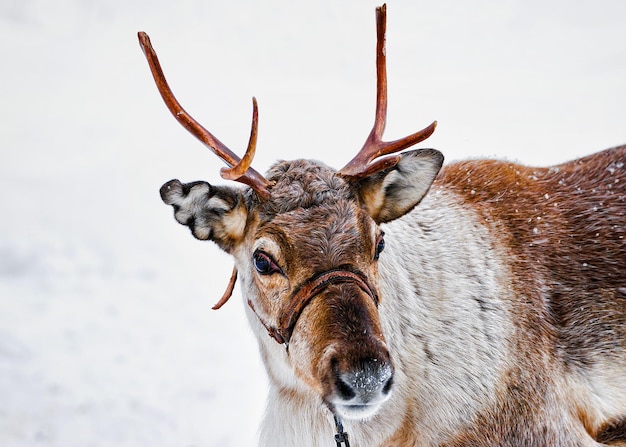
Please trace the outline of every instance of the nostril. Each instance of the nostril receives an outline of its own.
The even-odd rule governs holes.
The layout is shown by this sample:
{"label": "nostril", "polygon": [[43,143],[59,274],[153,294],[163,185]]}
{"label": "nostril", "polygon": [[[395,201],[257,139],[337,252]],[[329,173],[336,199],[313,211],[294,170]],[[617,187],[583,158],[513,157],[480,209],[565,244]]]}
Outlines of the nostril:
{"label": "nostril", "polygon": [[390,392],[393,385],[393,376],[391,376],[387,381],[384,386],[382,390],[383,395],[386,395]]}
{"label": "nostril", "polygon": [[337,392],[338,396],[345,400],[349,400],[354,398],[356,394],[351,385],[342,379],[342,376],[339,365],[339,360],[335,357],[333,357],[330,362],[332,371],[333,371],[335,390]]}
{"label": "nostril", "polygon": [[338,377],[335,382],[335,386],[339,396],[344,400],[348,400],[352,399],[356,397],[356,393],[351,386]]}

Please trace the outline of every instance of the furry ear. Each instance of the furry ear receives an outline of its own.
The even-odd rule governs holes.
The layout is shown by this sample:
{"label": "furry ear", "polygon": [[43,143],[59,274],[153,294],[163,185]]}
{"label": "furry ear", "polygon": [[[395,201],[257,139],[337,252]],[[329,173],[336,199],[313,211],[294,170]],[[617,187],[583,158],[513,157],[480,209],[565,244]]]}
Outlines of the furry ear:
{"label": "furry ear", "polygon": [[182,184],[179,180],[175,179],[164,184],[160,190],[162,200],[173,207],[175,219],[181,224],[189,227],[192,233],[197,239],[214,241],[225,251],[230,253],[234,247],[244,236],[247,218],[247,210],[240,190],[232,187],[218,186],[213,186],[206,182],[200,181]]}
{"label": "furry ear", "polygon": [[378,223],[385,223],[401,217],[413,209],[421,200],[428,191],[443,163],[444,158],[440,151],[433,149],[421,149],[401,153],[400,160],[394,167],[377,173],[359,180],[355,183],[361,199],[372,218]]}

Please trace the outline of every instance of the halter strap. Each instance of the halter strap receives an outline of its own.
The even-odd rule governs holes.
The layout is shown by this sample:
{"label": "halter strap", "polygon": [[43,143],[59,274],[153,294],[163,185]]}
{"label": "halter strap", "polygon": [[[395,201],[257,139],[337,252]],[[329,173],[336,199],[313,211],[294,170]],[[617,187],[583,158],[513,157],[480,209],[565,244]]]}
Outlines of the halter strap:
{"label": "halter strap", "polygon": [[286,306],[281,313],[278,319],[278,327],[271,326],[264,321],[256,311],[251,300],[248,298],[248,304],[268,333],[273,338],[280,344],[288,345],[290,339],[294,328],[301,313],[314,297],[318,295],[331,284],[344,283],[350,282],[355,284],[369,296],[377,306],[379,300],[376,290],[371,287],[362,273],[349,270],[342,268],[330,270],[315,275],[304,282],[295,290]]}

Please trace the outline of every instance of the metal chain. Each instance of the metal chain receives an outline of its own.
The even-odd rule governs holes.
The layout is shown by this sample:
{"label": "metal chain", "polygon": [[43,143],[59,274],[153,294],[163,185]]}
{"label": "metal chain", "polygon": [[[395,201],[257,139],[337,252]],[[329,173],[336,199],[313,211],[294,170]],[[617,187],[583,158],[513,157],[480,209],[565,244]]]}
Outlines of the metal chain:
{"label": "metal chain", "polygon": [[348,433],[344,432],[342,423],[340,419],[334,414],[334,418],[336,426],[337,433],[335,435],[336,447],[342,447],[345,443],[345,447],[350,447],[349,439]]}

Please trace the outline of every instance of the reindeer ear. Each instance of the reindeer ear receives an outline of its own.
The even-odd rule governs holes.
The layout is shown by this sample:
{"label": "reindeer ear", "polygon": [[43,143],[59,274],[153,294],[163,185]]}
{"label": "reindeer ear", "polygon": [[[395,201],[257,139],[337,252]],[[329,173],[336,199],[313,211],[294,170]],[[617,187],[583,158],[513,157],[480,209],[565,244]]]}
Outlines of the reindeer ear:
{"label": "reindeer ear", "polygon": [[359,180],[356,184],[361,198],[368,212],[377,223],[385,223],[401,217],[413,209],[421,200],[427,192],[443,164],[443,155],[435,149],[420,149],[402,153],[398,162],[395,166]]}
{"label": "reindeer ear", "polygon": [[232,187],[214,186],[202,181],[182,184],[179,180],[171,180],[163,185],[160,190],[162,200],[173,207],[175,219],[181,224],[189,227],[192,233],[197,239],[215,241],[225,252],[231,252],[234,247],[244,236],[247,218],[247,210],[240,190]]}

